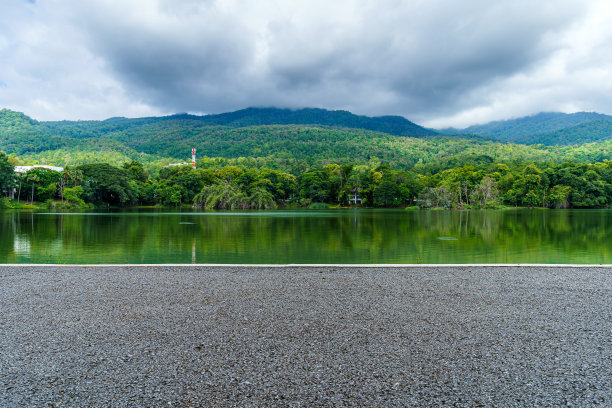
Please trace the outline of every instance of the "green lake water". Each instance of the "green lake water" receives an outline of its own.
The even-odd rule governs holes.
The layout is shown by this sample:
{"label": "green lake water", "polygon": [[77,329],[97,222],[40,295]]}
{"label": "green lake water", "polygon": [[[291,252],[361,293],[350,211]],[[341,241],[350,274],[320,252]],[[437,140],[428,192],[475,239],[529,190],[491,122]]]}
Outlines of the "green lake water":
{"label": "green lake water", "polygon": [[612,210],[520,210],[490,211],[325,210],[241,212],[172,212],[136,211],[75,213],[55,213],[12,211],[0,211],[0,263],[185,263],[412,263],[551,263],[612,264]]}

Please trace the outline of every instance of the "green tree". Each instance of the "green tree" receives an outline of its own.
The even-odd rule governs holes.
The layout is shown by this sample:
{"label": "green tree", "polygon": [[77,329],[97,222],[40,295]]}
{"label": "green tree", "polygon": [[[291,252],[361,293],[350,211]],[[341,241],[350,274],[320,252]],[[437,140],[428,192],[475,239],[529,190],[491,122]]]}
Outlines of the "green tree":
{"label": "green tree", "polygon": [[40,180],[38,174],[34,172],[27,172],[26,178],[26,182],[31,186],[31,192],[30,201],[34,203],[34,190],[37,184]]}
{"label": "green tree", "polygon": [[547,203],[549,207],[558,208],[568,208],[570,205],[569,199],[571,194],[571,187],[567,186],[559,185],[555,185],[551,190],[547,198]]}
{"label": "green tree", "polygon": [[9,162],[9,158],[4,152],[0,151],[0,190],[4,196],[9,195],[13,188],[16,187],[16,178],[14,170],[14,166]]}
{"label": "green tree", "polygon": [[61,177],[58,182],[58,189],[60,196],[61,200],[64,201],[64,191],[66,186],[70,184],[74,186],[78,186],[83,180],[83,175],[82,171],[74,168],[67,168],[61,173]]}
{"label": "green tree", "polygon": [[311,201],[312,202],[327,202],[330,194],[330,187],[327,173],[322,170],[317,170],[302,174],[300,177],[300,197]]}
{"label": "green tree", "polygon": [[382,181],[379,185],[375,187],[373,197],[374,195],[374,205],[378,207],[384,207],[394,205],[398,205],[403,202],[402,198],[402,193],[399,186],[395,182],[392,178],[388,177],[388,178],[383,177]]}
{"label": "green tree", "polygon": [[493,178],[487,176],[482,179],[480,183],[473,188],[471,195],[471,202],[481,208],[495,207],[499,206],[499,193],[497,183]]}
{"label": "green tree", "polygon": [[208,210],[222,209],[223,210],[248,209],[249,207],[248,196],[237,186],[227,181],[223,181],[219,183],[204,187],[201,192],[196,195],[194,199],[194,206],[197,208],[202,208]]}
{"label": "green tree", "polygon": [[273,195],[263,187],[257,187],[252,190],[251,194],[248,198],[249,206],[252,209],[274,209],[278,207],[276,203]]}
{"label": "green tree", "polygon": [[138,181],[142,183],[146,182],[148,179],[148,172],[144,168],[143,164],[137,161],[133,160],[134,161],[123,163],[122,168],[128,172],[131,179]]}
{"label": "green tree", "polygon": [[73,188],[68,187],[64,189],[64,197],[67,203],[79,207],[85,207],[85,203],[82,198],[84,192],[83,188],[79,186],[71,187]]}
{"label": "green tree", "polygon": [[128,171],[110,165],[105,163],[96,163],[79,166],[76,168],[83,173],[83,184],[84,196],[86,200],[91,202],[100,201],[112,205],[125,205],[136,200],[135,193],[131,187]]}

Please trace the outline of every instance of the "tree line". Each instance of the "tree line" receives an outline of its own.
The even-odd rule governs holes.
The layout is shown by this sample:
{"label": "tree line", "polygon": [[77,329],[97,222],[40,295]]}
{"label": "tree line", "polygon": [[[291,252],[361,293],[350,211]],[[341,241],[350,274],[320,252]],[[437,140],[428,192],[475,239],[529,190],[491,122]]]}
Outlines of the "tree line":
{"label": "tree line", "polygon": [[15,173],[9,156],[0,151],[0,191],[3,197],[2,206],[36,202],[58,207],[115,206],[151,205],[174,206],[188,205],[207,210],[228,209],[270,209],[280,207],[336,206],[397,207],[417,206],[423,208],[498,208],[505,206],[560,208],[600,208],[612,205],[612,161],[592,163],[578,163],[571,161],[560,163],[541,163],[518,161],[499,163],[487,157],[430,166],[416,165],[409,169],[396,168],[372,159],[367,164],[335,163],[305,169],[297,174],[264,167],[248,167],[256,162],[245,160],[242,166],[212,160],[202,161],[205,166],[195,169],[188,165],[161,167],[153,177],[139,161],[129,161],[120,166],[103,163],[94,163],[68,167],[62,172],[41,168],[34,168],[25,173]]}

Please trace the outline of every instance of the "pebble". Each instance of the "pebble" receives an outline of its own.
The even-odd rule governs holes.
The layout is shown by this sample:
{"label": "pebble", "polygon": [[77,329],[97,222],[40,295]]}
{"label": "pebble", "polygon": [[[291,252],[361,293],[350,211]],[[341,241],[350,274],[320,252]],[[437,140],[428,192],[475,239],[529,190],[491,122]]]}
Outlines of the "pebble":
{"label": "pebble", "polygon": [[0,266],[0,407],[145,406],[286,407],[347,406],[498,406],[502,407],[612,406],[612,275],[609,268],[518,267],[360,268],[344,267],[320,268],[157,266],[78,267],[62,266]]}

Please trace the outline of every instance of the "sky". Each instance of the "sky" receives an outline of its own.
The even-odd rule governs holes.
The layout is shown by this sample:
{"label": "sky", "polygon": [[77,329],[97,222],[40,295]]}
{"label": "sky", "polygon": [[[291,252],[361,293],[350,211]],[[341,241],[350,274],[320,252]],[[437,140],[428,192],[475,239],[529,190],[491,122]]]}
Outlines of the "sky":
{"label": "sky", "polygon": [[428,128],[459,127],[528,115],[543,111],[612,113],[612,2],[608,0],[303,0],[86,0],[0,0],[0,107],[23,112],[37,120],[80,120],[164,115],[183,112],[201,114],[226,112],[249,107],[314,107],[345,110],[364,115],[401,115]]}

